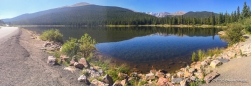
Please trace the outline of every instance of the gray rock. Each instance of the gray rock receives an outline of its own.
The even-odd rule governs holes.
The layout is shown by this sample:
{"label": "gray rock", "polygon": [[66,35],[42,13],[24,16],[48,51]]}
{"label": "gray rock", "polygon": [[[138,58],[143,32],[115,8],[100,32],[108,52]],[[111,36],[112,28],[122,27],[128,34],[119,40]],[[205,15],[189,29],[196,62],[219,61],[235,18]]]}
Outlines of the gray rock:
{"label": "gray rock", "polygon": [[217,66],[221,65],[223,63],[218,60],[213,60],[210,64],[211,67],[214,68]]}
{"label": "gray rock", "polygon": [[50,64],[55,65],[56,63],[57,62],[55,57],[53,56],[48,56],[47,63]]}
{"label": "gray rock", "polygon": [[112,86],[113,84],[114,83],[112,78],[107,74],[103,77],[102,81],[107,84],[109,84],[109,86]]}
{"label": "gray rock", "polygon": [[86,72],[91,75],[89,76],[93,78],[99,77],[102,75],[97,71],[93,69],[86,69]]}
{"label": "gray rock", "polygon": [[204,81],[208,84],[209,83],[215,78],[220,75],[220,74],[216,72],[213,72],[209,74],[204,77]]}
{"label": "gray rock", "polygon": [[85,75],[81,75],[78,79],[79,82],[83,82],[88,85],[90,85],[90,83],[86,76]]}
{"label": "gray rock", "polygon": [[179,83],[183,80],[185,79],[181,78],[172,78],[172,83]]}
{"label": "gray rock", "polygon": [[221,62],[224,63],[229,62],[229,59],[217,59]]}
{"label": "gray rock", "polygon": [[145,76],[146,80],[150,80],[155,79],[155,76],[152,72],[145,75],[147,76],[146,77]]}

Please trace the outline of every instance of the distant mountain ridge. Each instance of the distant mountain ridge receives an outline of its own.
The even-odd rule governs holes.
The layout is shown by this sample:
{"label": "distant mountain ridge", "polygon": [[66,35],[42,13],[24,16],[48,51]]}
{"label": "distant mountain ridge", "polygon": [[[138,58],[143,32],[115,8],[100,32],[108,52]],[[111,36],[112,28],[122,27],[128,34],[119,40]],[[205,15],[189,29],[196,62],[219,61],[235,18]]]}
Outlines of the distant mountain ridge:
{"label": "distant mountain ridge", "polygon": [[157,17],[162,18],[160,17],[165,17],[169,15],[175,16],[178,15],[183,15],[187,13],[183,11],[179,11],[177,12],[172,13],[166,12],[161,12],[157,13],[151,12],[141,12],[143,13]]}
{"label": "distant mountain ridge", "polygon": [[[10,19],[3,19],[4,22],[19,25],[67,25],[84,26],[89,25],[87,26],[98,25],[140,25],[161,24],[179,24],[178,21],[178,17],[181,16],[188,18],[186,19],[191,19],[188,17],[203,18],[209,18],[212,14],[213,12],[202,11],[200,12],[192,12],[192,11],[185,13],[187,12],[180,11],[172,13],[166,12],[155,13],[151,12],[136,12],[130,9],[112,6],[100,6],[82,2],[83,3],[78,3],[70,6],[66,6],[47,10],[37,12],[28,14],[24,14]],[[217,16],[219,14],[213,13]],[[173,18],[173,21],[169,20]],[[187,24],[190,23],[186,22]]]}

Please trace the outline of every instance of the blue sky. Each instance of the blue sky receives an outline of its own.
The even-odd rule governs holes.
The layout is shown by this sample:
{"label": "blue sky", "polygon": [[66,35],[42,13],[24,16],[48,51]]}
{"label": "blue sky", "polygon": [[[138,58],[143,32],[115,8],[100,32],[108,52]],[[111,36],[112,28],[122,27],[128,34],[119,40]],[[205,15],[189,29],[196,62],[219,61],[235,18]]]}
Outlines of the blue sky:
{"label": "blue sky", "polygon": [[0,19],[9,18],[10,18],[26,13],[32,13],[49,9],[65,6],[75,4],[81,2],[86,2],[92,4],[107,6],[116,6],[130,9],[135,11],[142,12],[167,12],[186,11],[184,12],[193,11],[212,11],[217,13],[222,12],[226,12],[226,11],[230,12],[235,11],[238,5],[242,10],[243,3],[246,1],[249,6],[251,6],[251,1],[246,0],[0,0]]}

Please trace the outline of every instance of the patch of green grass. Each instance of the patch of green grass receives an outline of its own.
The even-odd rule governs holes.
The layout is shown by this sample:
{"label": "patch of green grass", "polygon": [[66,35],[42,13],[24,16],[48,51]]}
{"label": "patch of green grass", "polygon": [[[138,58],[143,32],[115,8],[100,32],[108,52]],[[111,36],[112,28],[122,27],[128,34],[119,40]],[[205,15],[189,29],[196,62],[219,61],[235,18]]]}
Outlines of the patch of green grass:
{"label": "patch of green grass", "polygon": [[189,86],[199,86],[199,82],[197,81],[193,81],[195,82],[191,82],[190,81]]}

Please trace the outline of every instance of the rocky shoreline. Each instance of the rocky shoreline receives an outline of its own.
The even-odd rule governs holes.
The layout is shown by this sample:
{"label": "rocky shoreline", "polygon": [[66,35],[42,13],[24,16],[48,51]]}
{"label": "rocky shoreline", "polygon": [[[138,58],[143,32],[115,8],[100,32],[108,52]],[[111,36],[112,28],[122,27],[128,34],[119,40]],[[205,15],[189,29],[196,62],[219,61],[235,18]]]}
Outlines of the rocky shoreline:
{"label": "rocky shoreline", "polygon": [[[65,67],[61,70],[67,70],[70,72],[75,73],[76,69],[82,69],[79,72],[83,69],[84,72],[89,74],[92,77],[88,77],[84,74],[79,76],[77,80],[76,81],[82,82],[86,83],[83,85],[100,86],[121,86],[128,85],[129,82],[135,78],[139,78],[139,81],[143,81],[147,82],[142,86],[155,86],[153,85],[162,86],[170,86],[175,85],[186,86],[190,83],[200,82],[204,81],[208,84],[209,83],[218,76],[220,76],[221,75],[214,70],[214,69],[221,65],[226,63],[235,58],[240,58],[244,57],[251,56],[251,44],[242,42],[240,42],[224,50],[222,54],[206,57],[206,59],[202,61],[194,62],[186,67],[176,71],[175,73],[169,73],[163,70],[150,70],[150,73],[144,74],[138,74],[137,72],[133,72],[129,74],[120,73],[117,75],[124,79],[113,82],[113,79],[108,75],[104,73],[102,69],[99,68],[101,67],[94,67],[90,66],[88,62],[83,58],[82,58],[78,61],[70,62],[72,66],[66,67]],[[48,50],[52,51],[56,49],[60,49],[61,44],[56,44],[48,42],[44,42],[43,48],[40,49],[44,50]],[[57,61],[55,57],[51,56],[49,56],[47,60],[48,65],[49,64],[55,64]],[[28,31],[31,35],[31,37],[29,38],[35,39],[40,41],[38,36],[32,32]],[[102,77],[102,79],[95,79],[91,81],[88,79],[93,78],[100,78],[98,77]],[[61,60],[65,59],[64,56],[61,56]],[[47,46],[47,45],[51,45],[49,50]]]}

